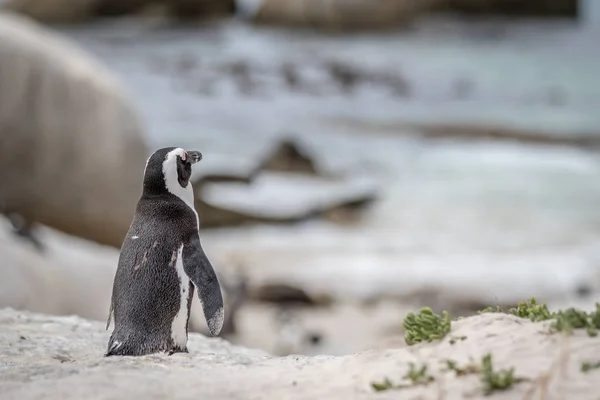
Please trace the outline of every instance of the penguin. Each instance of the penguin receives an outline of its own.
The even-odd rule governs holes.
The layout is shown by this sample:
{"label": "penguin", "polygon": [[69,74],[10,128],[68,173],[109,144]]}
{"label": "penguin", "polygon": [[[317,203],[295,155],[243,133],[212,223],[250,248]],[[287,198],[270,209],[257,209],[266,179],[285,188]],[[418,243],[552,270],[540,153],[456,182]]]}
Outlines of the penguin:
{"label": "penguin", "polygon": [[199,219],[194,207],[194,196],[190,179],[193,165],[202,159],[202,153],[174,147],[166,147],[155,151],[147,160],[144,173],[142,194],[137,203],[134,216],[122,245],[113,284],[111,300],[106,330],[110,327],[111,317],[114,325],[105,356],[139,356],[157,353],[187,353],[188,328],[191,305],[195,289],[201,302],[205,318],[211,335],[216,337],[222,329],[224,318],[223,298],[217,276],[201,245],[199,234]]}

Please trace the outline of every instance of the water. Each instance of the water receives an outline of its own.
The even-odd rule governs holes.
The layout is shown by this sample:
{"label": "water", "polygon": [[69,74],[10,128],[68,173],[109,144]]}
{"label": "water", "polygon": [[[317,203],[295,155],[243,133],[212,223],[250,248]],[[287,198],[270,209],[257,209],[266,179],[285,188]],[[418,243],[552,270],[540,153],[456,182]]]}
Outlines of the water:
{"label": "water", "polygon": [[[239,256],[257,276],[272,277],[319,290],[352,297],[414,289],[425,284],[442,284],[460,293],[467,291],[496,299],[571,291],[583,282],[595,283],[600,254],[600,159],[596,152],[582,148],[494,142],[428,141],[411,135],[419,125],[479,126],[525,131],[544,136],[600,139],[600,52],[597,37],[598,5],[583,25],[568,22],[503,24],[488,21],[468,25],[447,19],[430,19],[409,32],[382,35],[366,34],[342,37],[256,28],[234,21],[200,29],[164,29],[127,20],[61,30],[103,60],[121,78],[138,103],[154,147],[177,144],[202,149],[207,165],[213,160],[253,160],[275,137],[292,132],[304,139],[323,168],[350,178],[375,178],[384,194],[361,226],[348,228],[315,221],[298,226],[224,230],[207,233],[207,245],[221,261]],[[393,92],[388,84],[361,83],[348,95],[332,80],[323,64],[334,59],[381,76],[387,74],[406,83],[405,91]],[[209,186],[206,197],[214,202],[235,199],[240,203],[254,201],[248,188]],[[281,70],[290,63],[306,82],[301,90],[290,89]],[[227,73],[239,61],[251,68],[250,79],[238,78],[245,72]]]}

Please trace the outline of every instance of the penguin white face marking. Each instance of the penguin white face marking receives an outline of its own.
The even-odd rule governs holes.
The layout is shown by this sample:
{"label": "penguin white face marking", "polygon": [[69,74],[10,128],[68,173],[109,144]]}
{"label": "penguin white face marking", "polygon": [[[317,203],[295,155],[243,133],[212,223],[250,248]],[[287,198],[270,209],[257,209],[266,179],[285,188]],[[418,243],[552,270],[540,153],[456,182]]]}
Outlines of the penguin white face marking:
{"label": "penguin white face marking", "polygon": [[194,195],[192,186],[189,180],[191,176],[191,165],[201,160],[202,156],[201,153],[194,151],[187,152],[181,148],[176,148],[168,153],[164,161],[162,166],[165,184],[168,191],[182,200],[191,208],[194,210]]}

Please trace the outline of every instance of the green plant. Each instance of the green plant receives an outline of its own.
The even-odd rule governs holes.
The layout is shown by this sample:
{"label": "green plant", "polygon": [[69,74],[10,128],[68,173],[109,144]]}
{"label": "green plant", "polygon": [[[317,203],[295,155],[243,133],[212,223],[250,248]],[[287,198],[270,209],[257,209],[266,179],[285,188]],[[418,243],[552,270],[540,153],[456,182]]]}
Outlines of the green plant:
{"label": "green plant", "polygon": [[489,353],[482,357],[481,362],[477,363],[471,359],[471,362],[465,366],[459,367],[455,361],[451,360],[446,360],[442,361],[446,364],[446,371],[452,371],[458,376],[462,376],[481,373],[481,377],[483,385],[484,394],[487,395],[499,390],[505,390],[511,387],[512,385],[525,380],[524,378],[516,377],[513,368],[494,371],[492,361],[492,355]]}
{"label": "green plant", "polygon": [[408,380],[412,383],[408,384],[394,384],[386,377],[383,382],[372,382],[371,387],[377,392],[395,389],[400,389],[409,387],[417,385],[427,385],[435,380],[435,378],[427,373],[427,365],[424,365],[419,368],[418,369],[414,363],[409,363],[409,369],[402,379],[404,380]]}
{"label": "green plant", "polygon": [[405,342],[410,346],[422,342],[429,342],[442,339],[451,329],[451,322],[449,313],[446,311],[443,312],[444,316],[436,315],[429,307],[425,307],[420,310],[418,314],[410,313],[406,316],[403,322],[403,327],[405,330]]}
{"label": "green plant", "polygon": [[585,373],[586,373],[592,370],[599,369],[600,369],[600,361],[592,363],[588,362],[585,362],[581,364],[581,371]]}
{"label": "green plant", "polygon": [[484,394],[489,395],[495,391],[505,390],[513,386],[513,384],[518,383],[524,380],[523,378],[516,377],[514,373],[514,368],[500,370],[498,371],[494,371],[492,361],[492,354],[487,354],[482,359],[482,363],[481,367],[483,375],[482,380],[484,387]]}
{"label": "green plant", "polygon": [[371,383],[371,387],[377,392],[389,390],[399,388],[391,382],[388,378],[385,378],[383,382],[373,382]]}
{"label": "green plant", "polygon": [[478,310],[478,314],[489,313],[502,313],[504,312],[500,305],[499,306],[491,307],[493,306],[489,306],[485,308],[479,311]]}
{"label": "green plant", "polygon": [[463,367],[459,367],[455,361],[451,360],[445,360],[443,361],[446,365],[446,371],[451,371],[455,372],[456,376],[462,376],[481,372],[481,366],[471,361],[471,363]]}
{"label": "green plant", "polygon": [[545,321],[553,318],[555,316],[548,309],[547,304],[538,304],[536,300],[532,297],[529,301],[523,302],[519,302],[517,308],[513,308],[509,309],[509,313],[522,318],[527,318],[534,322]]}
{"label": "green plant", "polygon": [[591,327],[597,330],[600,330],[600,303],[596,303],[595,306],[595,311],[590,313],[589,316],[590,323]]}
{"label": "green plant", "polygon": [[414,363],[409,363],[409,371],[403,376],[403,380],[404,379],[410,380],[413,385],[426,385],[434,381],[434,377],[427,373],[427,365],[423,365],[423,366],[417,369]]}
{"label": "green plant", "polygon": [[[586,312],[572,308],[570,308],[563,311],[562,310],[557,312],[554,318],[556,320],[552,323],[551,328],[554,331],[569,333],[572,333],[573,329],[591,328],[588,318],[588,314]],[[594,335],[594,332],[588,330],[589,335]]]}

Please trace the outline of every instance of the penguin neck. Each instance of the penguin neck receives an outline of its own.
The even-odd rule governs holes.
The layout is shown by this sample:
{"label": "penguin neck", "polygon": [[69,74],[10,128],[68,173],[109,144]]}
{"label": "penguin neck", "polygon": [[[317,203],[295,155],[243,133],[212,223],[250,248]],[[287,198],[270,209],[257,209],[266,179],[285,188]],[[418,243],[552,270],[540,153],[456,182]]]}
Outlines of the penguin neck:
{"label": "penguin neck", "polygon": [[174,185],[172,182],[166,181],[165,184],[167,191],[181,200],[193,210],[195,211],[194,204],[194,195],[192,185],[189,181],[185,188],[181,186],[176,181]]}
{"label": "penguin neck", "polygon": [[187,181],[187,184],[184,188],[179,182],[179,178],[177,168],[177,164],[174,162],[170,162],[168,160],[163,163],[162,173],[163,172],[164,185],[169,193],[177,197],[189,206],[193,210],[195,211],[194,204],[194,194],[191,182]]}

